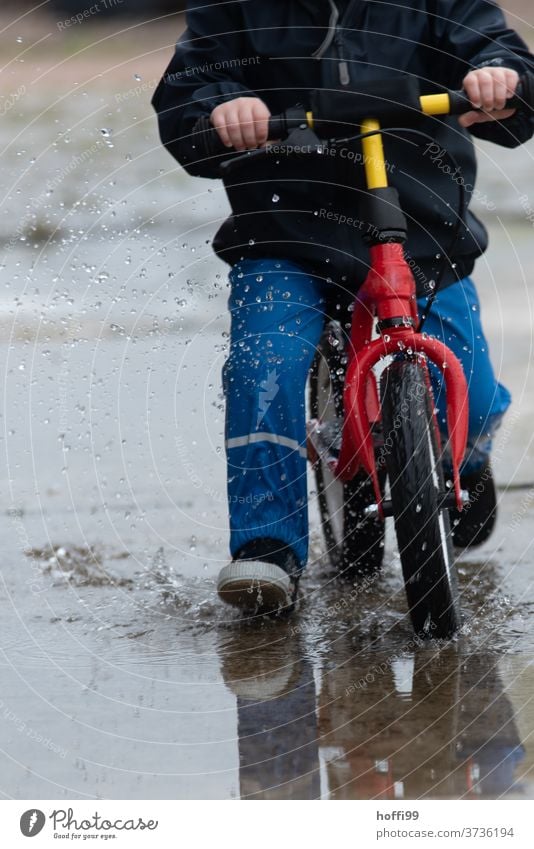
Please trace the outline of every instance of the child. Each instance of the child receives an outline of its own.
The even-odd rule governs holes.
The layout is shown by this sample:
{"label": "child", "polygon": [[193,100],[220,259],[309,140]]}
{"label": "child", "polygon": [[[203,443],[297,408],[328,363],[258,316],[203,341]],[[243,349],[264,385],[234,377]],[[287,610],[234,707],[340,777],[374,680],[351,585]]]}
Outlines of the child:
{"label": "child", "polygon": [[[397,189],[410,226],[406,250],[413,263],[421,309],[443,262],[447,264],[425,331],[445,341],[462,362],[468,380],[470,405],[468,450],[462,469],[462,483],[474,496],[453,532],[458,547],[479,544],[489,537],[495,521],[496,499],[490,464],[491,439],[511,401],[508,391],[495,379],[481,325],[478,298],[469,274],[488,243],[482,223],[468,210],[453,256],[446,256],[458,201],[458,179],[447,178],[432,152],[443,148],[455,157],[468,193],[473,191],[477,166],[471,134],[510,148],[529,140],[534,132],[533,119],[502,107],[515,91],[520,73],[532,68],[533,57],[517,34],[506,27],[500,8],[486,0],[255,0],[251,2],[188,3],[187,28],[154,97],[162,141],[173,156],[193,175],[218,178],[221,158],[202,158],[191,134],[198,117],[208,116],[227,148],[242,151],[266,144],[269,117],[297,104],[308,105],[313,89],[364,88],[365,82],[406,73],[418,78],[423,93],[463,87],[475,110],[460,118],[421,119],[436,144],[422,147],[397,138],[384,138],[391,182]],[[263,610],[293,605],[308,546],[304,388],[326,315],[344,313],[368,270],[368,249],[359,229],[338,222],[354,219],[364,178],[356,162],[359,146],[354,142],[336,156],[264,157],[224,183],[233,212],[215,236],[214,251],[230,264],[231,348],[223,373],[227,407],[226,440],[232,562],[220,571],[218,594],[231,604]],[[445,404],[439,383],[433,374],[440,423],[444,424]]]}

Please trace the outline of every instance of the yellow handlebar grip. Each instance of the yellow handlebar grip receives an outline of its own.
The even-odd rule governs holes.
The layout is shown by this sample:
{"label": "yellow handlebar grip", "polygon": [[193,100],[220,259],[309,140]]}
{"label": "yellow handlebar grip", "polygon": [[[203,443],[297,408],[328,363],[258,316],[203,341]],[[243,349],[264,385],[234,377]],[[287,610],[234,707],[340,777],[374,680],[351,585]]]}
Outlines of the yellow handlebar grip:
{"label": "yellow handlebar grip", "polygon": [[450,99],[449,94],[446,93],[442,94],[420,96],[420,103],[422,112],[426,115],[446,115],[450,114]]}
{"label": "yellow handlebar grip", "polygon": [[[362,146],[367,185],[370,190],[388,187],[388,182],[385,158],[382,137],[379,132],[362,140]],[[362,124],[360,129],[362,134],[380,130],[380,123],[373,119],[367,119]]]}
{"label": "yellow handlebar grip", "polygon": [[[379,121],[369,118],[362,122],[360,129],[362,134],[371,133],[375,134],[362,139],[362,144],[367,185],[370,190],[388,187],[387,170],[381,133],[381,126]],[[449,93],[440,94],[420,96],[420,103],[421,111],[426,115],[450,115],[451,103]],[[310,110],[305,114],[309,129],[314,129],[314,116]]]}

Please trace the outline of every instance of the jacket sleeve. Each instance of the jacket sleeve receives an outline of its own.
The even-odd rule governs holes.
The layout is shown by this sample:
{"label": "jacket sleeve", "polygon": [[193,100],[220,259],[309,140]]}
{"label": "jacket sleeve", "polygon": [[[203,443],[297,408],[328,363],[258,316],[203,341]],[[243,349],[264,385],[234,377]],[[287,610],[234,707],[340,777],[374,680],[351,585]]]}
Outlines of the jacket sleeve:
{"label": "jacket sleeve", "polygon": [[[434,46],[438,52],[438,61],[443,71],[441,76],[445,85],[454,89],[461,89],[464,77],[472,70],[488,66],[512,68],[521,74],[528,70],[534,71],[534,58],[525,43],[516,32],[508,27],[501,9],[490,0],[437,0],[432,23]],[[512,148],[526,142],[534,133],[534,118],[524,113],[519,112],[505,121],[486,123],[472,126],[468,130],[475,136]]]}
{"label": "jacket sleeve", "polygon": [[199,117],[209,115],[216,106],[225,101],[242,96],[254,96],[243,81],[242,68],[253,60],[243,42],[243,27],[237,3],[216,3],[208,6],[202,1],[188,3],[187,28],[177,43],[174,55],[153,95],[152,104],[158,115],[159,132],[163,144],[175,159],[193,176],[219,177],[220,156],[215,160],[203,159],[192,143],[191,131]]}

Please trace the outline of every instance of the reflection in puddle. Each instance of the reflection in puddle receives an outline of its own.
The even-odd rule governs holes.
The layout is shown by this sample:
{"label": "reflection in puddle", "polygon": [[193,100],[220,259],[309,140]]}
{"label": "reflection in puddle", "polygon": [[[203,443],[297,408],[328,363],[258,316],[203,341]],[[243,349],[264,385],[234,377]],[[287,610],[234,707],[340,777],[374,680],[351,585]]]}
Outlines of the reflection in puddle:
{"label": "reflection in puddle", "polygon": [[311,663],[301,654],[299,641],[286,641],[282,638],[270,643],[268,636],[252,632],[233,643],[227,643],[222,652],[222,669],[225,682],[237,698],[240,794],[242,798],[285,799],[314,799],[320,797],[320,786],[318,766],[319,748],[317,737],[316,688]]}
{"label": "reflection in puddle", "polygon": [[516,724],[513,709],[500,678],[497,655],[480,652],[464,657],[457,648],[419,649],[394,657],[390,651],[370,651],[357,665],[363,676],[354,680],[350,662],[340,663],[337,651],[335,667],[325,661],[320,673],[303,653],[299,640],[282,630],[274,633],[257,628],[219,643],[224,680],[237,699],[240,777],[240,793],[243,798],[334,798],[338,799],[469,798],[525,797],[526,789],[517,776],[525,754]]}
{"label": "reflection in puddle", "polygon": [[329,793],[336,798],[347,798],[494,797],[518,791],[514,781],[514,771],[524,756],[511,705],[499,677],[496,657],[482,653],[463,657],[451,648],[435,653],[424,651],[390,662],[388,655],[373,657],[373,664],[362,683],[349,684],[334,673],[325,677],[318,703],[329,706],[320,712],[319,727],[321,742],[341,750],[339,757],[328,760],[327,769]]}

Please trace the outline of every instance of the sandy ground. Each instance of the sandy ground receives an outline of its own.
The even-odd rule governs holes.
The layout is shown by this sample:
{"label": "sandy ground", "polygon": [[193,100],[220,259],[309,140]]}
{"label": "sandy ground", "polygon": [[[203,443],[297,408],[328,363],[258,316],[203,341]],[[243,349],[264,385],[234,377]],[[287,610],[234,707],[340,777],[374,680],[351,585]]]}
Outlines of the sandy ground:
{"label": "sandy ground", "polygon": [[54,27],[26,19],[3,33],[2,91],[14,99],[2,118],[0,141],[0,344],[3,366],[1,513],[3,552],[0,586],[0,662],[4,684],[0,697],[0,793],[6,798],[87,798],[377,797],[533,797],[532,536],[534,477],[531,283],[534,261],[534,176],[532,143],[515,152],[480,146],[480,186],[497,209],[479,208],[492,233],[491,249],[476,270],[486,326],[498,375],[514,392],[514,406],[494,451],[501,505],[500,527],[489,544],[460,563],[466,626],[453,646],[416,646],[408,626],[395,542],[389,537],[385,572],[379,584],[353,594],[332,581],[325,564],[312,494],[313,563],[304,581],[302,608],[292,622],[247,625],[216,602],[214,578],[226,557],[227,533],[220,370],[227,349],[226,268],[212,256],[209,239],[228,208],[218,184],[186,177],[160,147],[148,100],[181,25],[132,28],[119,35],[97,29],[62,38]]}

